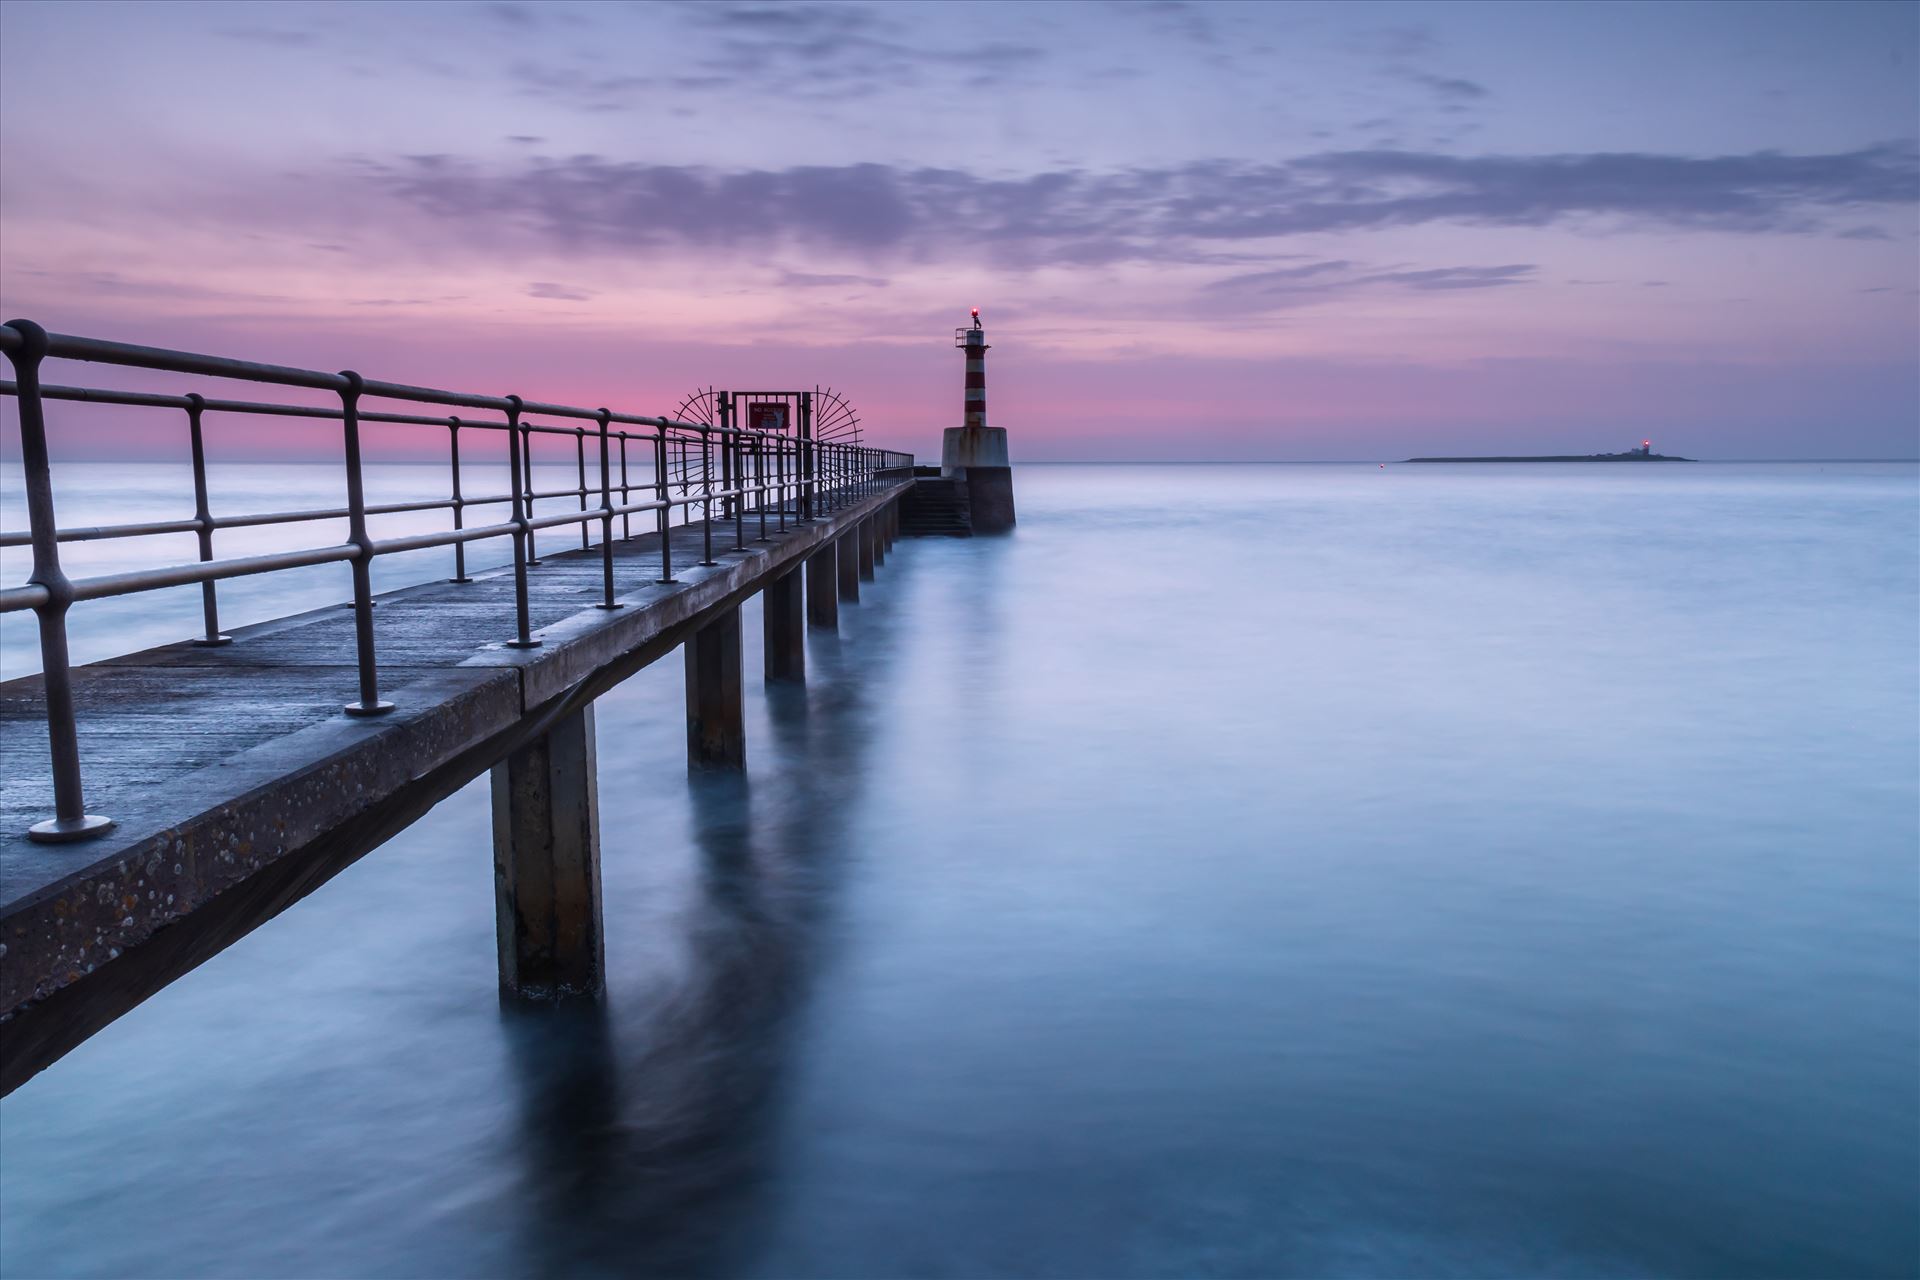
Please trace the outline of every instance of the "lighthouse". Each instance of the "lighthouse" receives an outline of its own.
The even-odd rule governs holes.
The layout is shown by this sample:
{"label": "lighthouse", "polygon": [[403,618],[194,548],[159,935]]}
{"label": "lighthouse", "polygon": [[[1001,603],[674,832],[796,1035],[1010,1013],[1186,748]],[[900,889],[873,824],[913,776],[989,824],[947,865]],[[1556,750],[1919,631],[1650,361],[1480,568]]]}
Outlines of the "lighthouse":
{"label": "lighthouse", "polygon": [[971,326],[955,330],[955,346],[963,351],[965,364],[963,426],[944,431],[941,473],[963,485],[974,533],[1004,532],[1016,522],[1006,430],[987,426],[985,360],[988,346],[978,307],[970,309]]}

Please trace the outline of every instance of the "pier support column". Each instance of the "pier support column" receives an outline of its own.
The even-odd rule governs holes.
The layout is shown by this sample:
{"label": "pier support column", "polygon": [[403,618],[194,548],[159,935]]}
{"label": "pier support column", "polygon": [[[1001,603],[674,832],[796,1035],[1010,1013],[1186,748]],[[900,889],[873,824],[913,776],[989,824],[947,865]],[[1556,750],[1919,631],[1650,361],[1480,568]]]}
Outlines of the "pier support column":
{"label": "pier support column", "polygon": [[817,629],[837,630],[838,612],[838,597],[836,551],[836,542],[830,541],[825,543],[808,558],[806,566],[807,613],[809,624]]}
{"label": "pier support column", "polygon": [[588,704],[492,768],[492,789],[499,969],[502,991],[522,998],[547,999],[601,991],[604,971],[593,705]]}
{"label": "pier support column", "polygon": [[716,617],[684,642],[689,769],[720,768],[739,770],[745,769],[741,624],[737,606]]}
{"label": "pier support column", "polygon": [[860,557],[858,528],[839,536],[836,553],[839,596],[844,601],[856,602],[860,599],[859,582],[859,567]]}
{"label": "pier support column", "polygon": [[875,576],[875,565],[874,522],[870,517],[861,521],[857,529],[859,554],[859,563],[858,574],[861,579],[871,581]]}
{"label": "pier support column", "polygon": [[801,565],[795,564],[789,571],[768,583],[762,594],[765,679],[770,682],[789,681],[802,683],[805,679],[804,615]]}
{"label": "pier support column", "polygon": [[886,528],[886,514],[884,509],[875,514],[871,520],[872,534],[873,559],[876,570],[884,564],[887,549]]}

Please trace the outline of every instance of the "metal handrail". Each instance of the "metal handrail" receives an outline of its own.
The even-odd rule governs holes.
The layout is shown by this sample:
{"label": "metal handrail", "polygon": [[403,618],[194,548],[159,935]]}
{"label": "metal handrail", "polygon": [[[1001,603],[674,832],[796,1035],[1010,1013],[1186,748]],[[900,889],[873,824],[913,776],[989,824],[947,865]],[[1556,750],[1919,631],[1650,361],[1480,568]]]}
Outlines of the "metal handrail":
{"label": "metal handrail", "polygon": [[[913,465],[909,454],[737,427],[731,397],[722,395],[719,424],[370,380],[352,371],[335,373],[47,332],[29,320],[0,324],[0,349],[14,368],[14,381],[0,381],[0,395],[17,399],[29,529],[0,532],[0,546],[31,546],[33,567],[24,586],[0,589],[0,614],[32,610],[38,618],[56,815],[29,828],[36,841],[83,839],[111,828],[111,819],[85,813],[66,626],[67,610],[83,601],[198,583],[202,591],[204,646],[231,643],[219,628],[216,582],[343,561],[350,566],[359,697],[344,710],[361,717],[394,709],[379,693],[369,564],[376,556],[446,547],[454,549],[454,583],[466,583],[465,545],[502,536],[512,541],[516,625],[508,647],[534,648],[542,642],[531,634],[528,568],[539,564],[535,532],[578,524],[582,550],[592,546],[592,526],[600,525],[604,610],[622,607],[614,597],[614,521],[621,520],[623,540],[632,537],[631,516],[653,512],[661,544],[660,583],[673,583],[671,516],[678,509],[684,528],[701,508],[702,564],[712,565],[715,504],[733,521],[735,550],[746,549],[745,515],[755,512],[760,540],[766,539],[770,513],[782,528],[862,498],[878,484],[879,473]],[[48,400],[176,410],[186,414],[196,509],[191,518],[62,529],[56,523],[44,417]],[[215,517],[210,507],[203,420],[208,412],[339,422],[348,496],[344,507]],[[446,429],[452,490],[447,498],[374,504],[366,502],[359,433],[362,422]],[[41,384],[40,367],[51,358],[322,391],[339,397],[339,407]],[[70,580],[59,566],[60,543],[195,533],[198,562]],[[346,541],[289,551],[216,559],[212,539],[218,530],[345,519]],[[460,486],[462,430],[502,433],[506,436],[509,492],[466,497]],[[541,490],[533,484],[532,437],[573,438],[576,485]],[[441,510],[452,512],[452,529],[375,539],[368,531],[367,517]],[[362,408],[369,398],[480,412],[498,417],[437,416]],[[628,445],[652,447],[654,475],[646,484],[629,478]],[[508,505],[508,519],[469,528],[463,516],[468,507]],[[573,499],[576,507],[535,515],[536,500]],[[529,422],[529,416],[593,424],[563,426]],[[588,438],[597,443],[595,476],[588,475]]]}

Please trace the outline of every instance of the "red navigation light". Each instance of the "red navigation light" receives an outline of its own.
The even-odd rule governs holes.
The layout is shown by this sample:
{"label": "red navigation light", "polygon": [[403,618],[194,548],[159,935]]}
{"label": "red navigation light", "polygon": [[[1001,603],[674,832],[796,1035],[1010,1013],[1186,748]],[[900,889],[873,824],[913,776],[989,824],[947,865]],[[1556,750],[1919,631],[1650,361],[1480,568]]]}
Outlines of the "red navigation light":
{"label": "red navigation light", "polygon": [[1650,440],[1643,440],[1643,447],[1650,447]]}
{"label": "red navigation light", "polygon": [[979,307],[974,307],[970,309],[971,316],[977,318],[980,313]]}

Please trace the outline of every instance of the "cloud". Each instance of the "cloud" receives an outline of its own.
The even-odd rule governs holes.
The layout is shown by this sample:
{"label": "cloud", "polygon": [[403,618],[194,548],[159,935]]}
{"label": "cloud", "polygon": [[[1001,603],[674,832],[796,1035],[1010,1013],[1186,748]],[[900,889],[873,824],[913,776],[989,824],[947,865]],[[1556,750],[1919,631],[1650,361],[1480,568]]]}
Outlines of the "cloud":
{"label": "cloud", "polygon": [[588,301],[596,295],[592,291],[553,282],[532,282],[527,287],[526,294],[531,297],[545,299],[576,302]]}
{"label": "cloud", "polygon": [[226,290],[188,281],[169,279],[140,279],[112,271],[52,271],[36,268],[16,268],[19,275],[58,282],[60,291],[70,294],[137,299],[158,299],[164,302],[202,302],[268,304],[283,304],[296,301],[287,294]]}
{"label": "cloud", "polygon": [[534,27],[539,20],[535,11],[525,4],[508,2],[504,0],[495,0],[478,6],[480,12],[485,16],[503,25],[522,30]]}
{"label": "cloud", "polygon": [[920,88],[930,73],[957,73],[974,89],[1001,85],[1048,59],[1045,47],[1003,40],[928,45],[917,39],[916,24],[881,8],[836,4],[715,4],[702,2],[678,6],[696,42],[708,42],[707,52],[688,60],[689,70],[663,78],[668,87],[684,91],[736,88],[758,91],[774,80],[788,99],[843,101],[869,97],[889,87]]}
{"label": "cloud", "polygon": [[1121,18],[1145,18],[1160,32],[1184,38],[1196,44],[1210,47],[1219,43],[1211,10],[1190,0],[1108,0],[1107,11]]}
{"label": "cloud", "polygon": [[1365,56],[1382,56],[1392,58],[1409,58],[1432,53],[1440,42],[1431,27],[1417,24],[1408,24],[1361,31],[1349,36],[1344,43],[1348,51]]}
{"label": "cloud", "polygon": [[1414,289],[1431,291],[1492,288],[1529,282],[1537,270],[1534,264],[1509,264],[1496,266],[1468,266],[1387,272],[1364,278],[1364,283],[1385,282],[1402,284]]}
{"label": "cloud", "polygon": [[1407,78],[1432,90],[1442,98],[1458,102],[1473,101],[1489,96],[1489,90],[1477,82],[1461,78],[1449,77],[1418,71],[1408,71]]}
{"label": "cloud", "polygon": [[1814,232],[1836,211],[1914,203],[1920,196],[1920,159],[1911,147],[1882,146],[1825,155],[1752,154],[1712,157],[1619,153],[1476,157],[1396,150],[1333,151],[1264,166],[1215,161],[1105,173],[1065,170],[995,178],[961,170],[865,164],[741,170],[617,161],[589,154],[488,165],[439,154],[361,163],[360,181],[479,240],[528,233],[552,247],[583,253],[799,244],[873,261],[982,254],[1003,265],[1093,265],[1132,260],[1194,261],[1262,241],[1309,233],[1380,229],[1440,223],[1535,227],[1575,221],[1594,231],[1650,227],[1783,234]]}
{"label": "cloud", "polygon": [[298,48],[310,46],[318,41],[315,32],[282,28],[247,26],[222,29],[217,33],[224,38],[288,48]]}
{"label": "cloud", "polygon": [[1847,229],[1836,233],[1837,238],[1850,240],[1867,241],[1884,241],[1892,238],[1889,234],[1879,227],[1863,225]]}
{"label": "cloud", "polygon": [[888,287],[891,283],[887,278],[856,274],[811,273],[782,270],[777,279],[779,286],[805,288],[859,286],[878,288]]}
{"label": "cloud", "polygon": [[1305,305],[1330,295],[1385,286],[1427,292],[1488,289],[1531,283],[1538,269],[1534,264],[1425,268],[1364,269],[1350,260],[1338,259],[1228,276],[1203,286],[1195,307],[1202,313],[1242,314]]}

